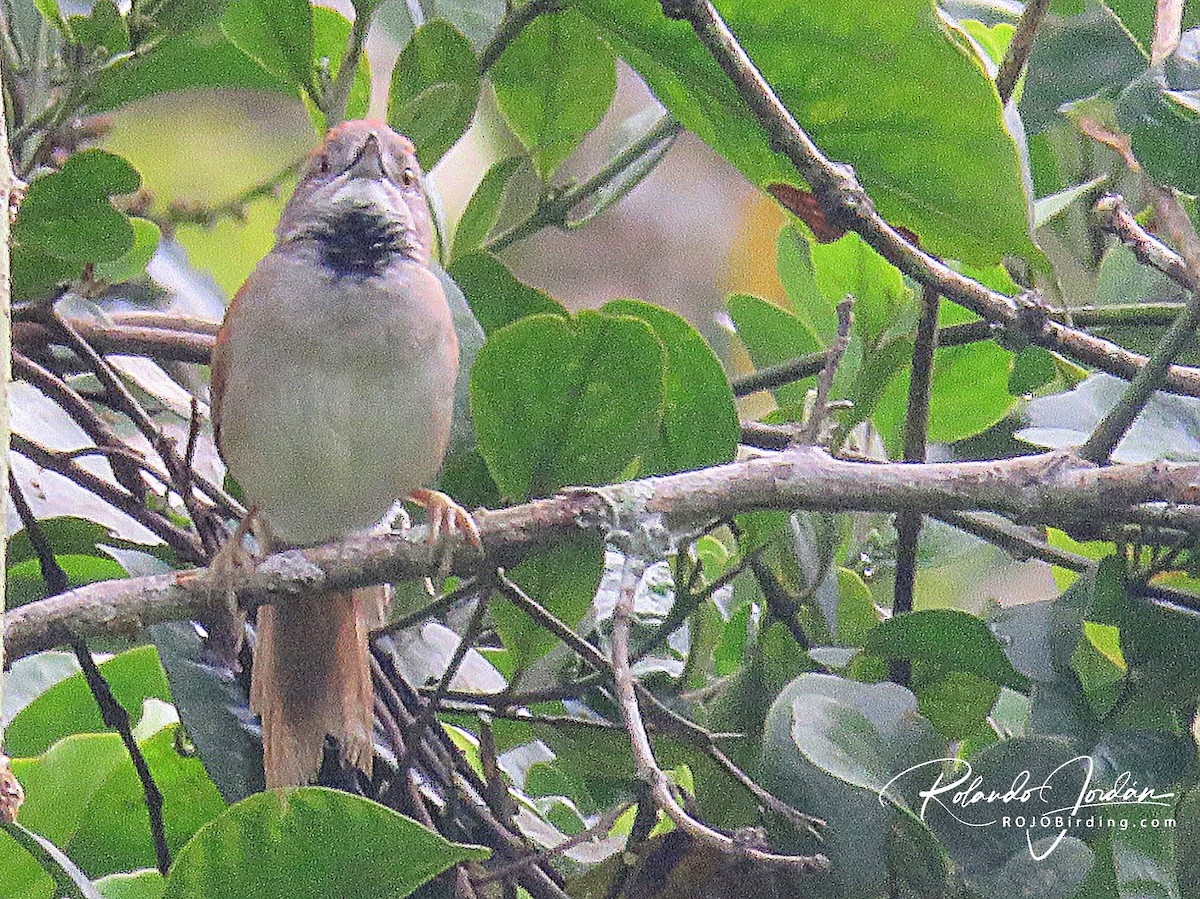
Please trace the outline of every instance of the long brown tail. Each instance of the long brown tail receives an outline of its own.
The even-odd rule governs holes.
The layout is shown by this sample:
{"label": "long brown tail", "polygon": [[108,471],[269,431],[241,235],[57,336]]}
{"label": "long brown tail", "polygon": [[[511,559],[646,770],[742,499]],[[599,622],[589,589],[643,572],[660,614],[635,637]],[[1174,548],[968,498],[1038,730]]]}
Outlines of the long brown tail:
{"label": "long brown tail", "polygon": [[372,758],[373,698],[368,655],[368,629],[379,622],[384,595],[383,588],[368,588],[351,592],[288,600],[284,605],[259,607],[257,622],[258,638],[251,679],[251,709],[262,718],[266,787],[301,786],[315,780],[320,768],[326,735],[336,738],[343,758],[370,774]]}

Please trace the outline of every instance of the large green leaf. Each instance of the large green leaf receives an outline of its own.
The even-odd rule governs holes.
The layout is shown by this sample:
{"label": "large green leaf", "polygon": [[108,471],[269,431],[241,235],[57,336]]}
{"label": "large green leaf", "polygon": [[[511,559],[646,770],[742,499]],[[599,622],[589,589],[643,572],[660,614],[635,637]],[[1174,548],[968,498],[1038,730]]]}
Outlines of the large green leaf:
{"label": "large green leaf", "polygon": [[616,86],[614,55],[591,22],[571,9],[560,13],[539,16],[506,48],[489,72],[499,106],[515,133],[529,149],[540,176],[547,179],[603,117],[611,102]]}
{"label": "large green leaf", "polygon": [[667,374],[665,406],[658,446],[648,454],[644,471],[648,474],[690,470],[731,461],[734,457],[740,436],[739,420],[728,380],[715,354],[701,335],[681,316],[663,308],[637,300],[613,300],[603,307],[603,312],[641,319],[650,325],[666,350]]}
{"label": "large green leaf", "polygon": [[[740,337],[757,369],[769,367],[822,349],[811,329],[795,315],[755,296],[736,294],[727,299],[728,310]],[[775,388],[774,393],[781,404],[803,404],[808,388],[815,382],[814,377]]]}
{"label": "large green leaf", "polygon": [[485,333],[491,333],[526,316],[544,313],[567,316],[566,308],[544,292],[518,281],[503,262],[494,255],[481,250],[455,259],[448,273],[462,291]]}
{"label": "large green leaf", "polygon": [[[1019,784],[1028,783],[1024,802],[979,802],[968,807],[952,804],[953,789],[944,791],[926,806],[926,818],[946,846],[973,892],[989,899],[1008,899],[1016,894],[1047,899],[1064,899],[1073,895],[1092,869],[1093,853],[1078,836],[1082,828],[1070,827],[1057,846],[1052,845],[1063,828],[1056,824],[1054,816],[1072,808],[1084,785],[1084,767],[1076,748],[1066,740],[1044,737],[1021,737],[994,744],[970,759],[970,772],[961,763],[936,787],[941,791],[963,778],[958,791],[980,778],[967,795],[994,790],[1001,794]],[[1028,826],[1003,822],[1005,814],[1028,822]],[[928,772],[922,787],[932,785],[936,773]]]}
{"label": "large green leaf", "polygon": [[909,779],[891,783],[897,774],[947,755],[944,745],[918,711],[915,697],[907,690],[891,683],[865,684],[828,675],[807,673],[793,680],[773,702],[765,722],[762,768],[767,787],[793,804],[827,820],[822,844],[810,840],[797,848],[827,852],[834,867],[817,896],[875,896],[890,881],[944,882],[946,871],[936,841],[912,811],[920,802]]}
{"label": "large green leaf", "polygon": [[[886,218],[917,233],[925,247],[941,254],[974,261],[998,261],[1004,254],[1036,254],[1029,235],[1028,202],[1017,143],[1005,128],[998,96],[979,59],[927,0],[824,2],[820,0],[730,0],[717,4],[735,34],[789,109],[831,158],[852,164]],[[761,186],[774,181],[800,183],[797,173],[783,157],[776,154],[727,79],[685,23],[667,20],[655,0],[581,0],[580,8],[603,27],[616,50],[637,69],[676,117]]]}
{"label": "large green leaf", "polygon": [[220,26],[229,40],[270,74],[300,88],[309,88],[313,83],[314,36],[312,8],[306,0],[231,0]]}
{"label": "large green leaf", "polygon": [[[101,731],[105,729],[98,707],[82,673],[76,673],[51,687],[35,699],[14,717],[5,730],[5,742],[8,752],[14,756],[35,756],[44,752],[59,739],[70,734]],[[145,700],[155,698],[165,701],[171,700],[167,679],[153,646],[143,646],[120,654],[100,664],[100,670],[109,684],[117,701],[129,712],[132,722],[136,724]]]}
{"label": "large green leaf", "polygon": [[128,58],[107,69],[98,76],[89,107],[96,112],[112,109],[146,97],[170,91],[197,88],[244,88],[289,93],[295,93],[287,78],[279,78],[268,73],[228,40],[216,22],[173,37],[167,37],[150,53]]}
{"label": "large green leaf", "polygon": [[72,156],[60,171],[42,175],[30,185],[13,230],[13,238],[25,248],[73,262],[108,261],[119,259],[133,247],[135,234],[127,218],[113,207],[109,197],[135,192],[142,182],[139,174],[122,157],[94,148]]}
{"label": "large green leaf", "polygon": [[868,651],[889,659],[923,660],[951,670],[960,671],[1017,690],[1028,690],[1028,680],[1016,671],[1004,652],[1001,643],[982,620],[964,611],[952,609],[929,609],[894,616],[876,625],[868,635],[864,646]]}
{"label": "large green leaf", "polygon": [[503,494],[514,499],[547,494],[569,484],[603,484],[620,476],[640,454],[652,446],[663,415],[665,352],[650,326],[640,320],[585,311],[572,319],[550,314],[531,315],[492,333],[478,356],[471,376],[470,403],[480,450]]}
{"label": "large green leaf", "polygon": [[232,896],[260,899],[288,899],[301,895],[309,899],[343,899],[348,895],[370,896],[374,899],[400,899],[455,863],[487,857],[487,850],[448,842],[438,834],[374,802],[339,791],[314,787],[257,794],[234,806],[199,831],[175,859],[163,899],[227,899]]}
{"label": "large green leaf", "polygon": [[[143,789],[119,735],[113,734],[78,734],[57,742],[46,754],[35,760],[13,760],[14,770],[27,790],[27,800],[21,811],[22,823],[58,844],[78,864],[93,877],[154,865],[155,859]],[[176,743],[176,726],[169,726],[138,743],[164,800],[163,813],[168,846],[174,851],[182,847],[197,829],[221,811],[225,804],[197,759],[183,755]],[[10,896],[16,893],[0,874],[0,895]],[[9,858],[0,859],[0,873],[9,869]]]}
{"label": "large green leaf", "polygon": [[171,695],[204,767],[226,801],[235,802],[264,789],[261,736],[248,709],[248,697],[239,680],[204,660],[202,642],[192,622],[169,622],[150,628],[171,689]]}
{"label": "large green leaf", "polygon": [[[935,356],[930,395],[929,438],[932,442],[950,443],[981,433],[1003,419],[1018,403],[1008,389],[1012,367],[1013,353],[995,344],[986,342],[959,346],[937,348]],[[873,420],[893,457],[900,452],[911,369],[906,365],[904,370],[897,374],[880,395]]]}
{"label": "large green leaf", "polygon": [[419,27],[401,53],[392,74],[387,119],[392,128],[407,135],[415,144],[421,165],[427,170],[431,169],[465,132],[471,123],[478,101],[480,86],[477,61],[469,41],[452,25],[445,21],[435,20]]}

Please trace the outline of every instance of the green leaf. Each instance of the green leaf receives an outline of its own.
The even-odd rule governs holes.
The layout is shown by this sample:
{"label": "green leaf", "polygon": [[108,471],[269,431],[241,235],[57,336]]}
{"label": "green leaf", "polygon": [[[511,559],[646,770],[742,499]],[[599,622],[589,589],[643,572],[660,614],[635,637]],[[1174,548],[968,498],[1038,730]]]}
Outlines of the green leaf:
{"label": "green leaf", "polygon": [[[326,71],[331,79],[338,74],[352,28],[351,22],[338,12],[322,6],[313,6],[312,11],[313,37],[314,41],[313,62],[315,69]],[[371,97],[371,72],[367,53],[361,53],[348,95],[344,118],[348,119],[363,118],[367,113]],[[308,108],[318,133],[324,133],[326,126],[324,115],[309,98]]]}
{"label": "green leaf", "polygon": [[876,625],[866,639],[864,647],[867,651],[888,659],[922,660],[950,670],[966,672],[982,679],[1020,691],[1029,689],[1028,680],[1014,669],[999,641],[982,620],[966,612],[948,609],[933,609],[897,615]]}
{"label": "green leaf", "polygon": [[151,20],[155,29],[158,34],[180,34],[199,27],[216,23],[223,17],[229,0],[158,0],[158,2],[142,2],[139,7],[139,12]]}
{"label": "green leaf", "polygon": [[124,18],[120,14],[112,0],[100,0],[93,5],[89,16],[74,15],[69,18],[69,32],[74,42],[85,47],[104,59],[129,51],[129,32]]}
{"label": "green leaf", "polygon": [[[1045,737],[1020,737],[991,745],[970,759],[971,779],[979,777],[977,791],[1006,790],[1016,783],[1046,784],[1045,789],[1029,789],[1026,801],[1006,807],[981,804],[972,808],[950,807],[950,794],[942,794],[943,804],[936,799],[926,807],[926,818],[960,868],[964,879],[972,893],[991,899],[1005,899],[1019,895],[1031,895],[1043,899],[1064,899],[1073,896],[1090,871],[1094,860],[1091,849],[1079,838],[1080,828],[1073,828],[1050,853],[1051,844],[1062,828],[1054,823],[1055,816],[1072,807],[1085,785],[1079,750],[1068,740]],[[974,826],[1010,812],[1027,818],[1028,826],[1004,826],[1003,820],[986,827]],[[947,787],[966,773],[960,762],[938,787]],[[936,773],[928,771],[920,787],[932,785]]]}
{"label": "green leaf", "polygon": [[[65,735],[106,730],[98,708],[82,673],[77,673],[53,685],[17,714],[5,729],[6,750],[13,756],[38,756]],[[100,670],[109,684],[117,701],[129,712],[132,725],[136,725],[145,701],[154,698],[169,702],[171,697],[165,674],[153,646],[143,646],[125,652],[99,664]]]}
{"label": "green leaf", "polygon": [[780,231],[776,245],[776,268],[795,317],[805,324],[819,343],[826,344],[831,343],[837,332],[837,320],[836,307],[843,297],[839,296],[831,302],[817,285],[809,243],[793,225],[785,225]]}
{"label": "green leaf", "polygon": [[885,892],[885,885],[899,873],[890,862],[898,854],[908,858],[906,872],[926,872],[919,879],[945,883],[946,871],[940,852],[927,829],[907,807],[920,804],[906,782],[883,792],[896,773],[946,755],[945,745],[917,709],[916,698],[907,690],[892,683],[864,684],[828,675],[807,673],[799,676],[784,688],[770,708],[765,725],[762,760],[763,784],[783,799],[828,821],[821,844],[809,839],[797,845],[795,838],[778,834],[776,847],[808,852],[819,845],[835,864],[828,878],[833,896],[873,896]]}
{"label": "green leaf", "polygon": [[172,91],[196,88],[240,88],[271,91],[294,95],[295,90],[286,79],[273,77],[224,37],[219,23],[214,22],[172,37],[166,37],[149,53],[126,59],[99,74],[89,108],[96,112],[113,109],[146,97]]}
{"label": "green leaf", "polygon": [[[1028,200],[1017,141],[1005,128],[1002,109],[988,73],[962,36],[926,0],[860,1],[832,4],[761,0],[723,6],[729,26],[782,100],[831,159],[852,164],[885,218],[918,234],[924,247],[940,255],[976,262],[996,262],[1006,254],[1039,256],[1028,234]],[[578,8],[603,27],[610,43],[644,78],[659,99],[689,129],[723,155],[757,185],[798,181],[794,167],[770,145],[730,82],[686,24],[665,18],[656,0],[581,0]]]}
{"label": "green leaf", "polygon": [[462,290],[485,333],[489,334],[522,318],[543,313],[566,316],[568,312],[560,303],[542,291],[524,284],[516,279],[501,260],[487,252],[479,251],[457,259],[450,265],[449,274]]}
{"label": "green leaf", "polygon": [[536,17],[504,51],[489,72],[499,106],[514,132],[529,149],[538,173],[545,181],[600,121],[612,101],[616,85],[615,59],[593,24],[574,10]]}
{"label": "green leaf", "polygon": [[1108,174],[1102,174],[1087,182],[1075,185],[1051,195],[1036,200],[1034,206],[1034,221],[1035,227],[1040,227],[1055,219],[1079,200],[1086,197],[1109,179]]}
{"label": "green leaf", "polygon": [[[1005,418],[1018,402],[1008,389],[1013,357],[1011,352],[995,344],[985,343],[938,348],[935,354],[930,400],[929,437],[930,442],[951,443],[981,433]],[[872,419],[893,457],[900,452],[911,368],[906,366],[883,391]]]}
{"label": "green leaf", "polygon": [[161,899],[166,883],[162,875],[155,869],[144,869],[140,871],[117,873],[96,880],[95,885],[104,899]]}
{"label": "green leaf", "polygon": [[[592,604],[602,574],[602,558],[597,546],[591,543],[579,542],[557,545],[528,559],[511,571],[511,577],[529,595],[570,627],[577,625]],[[488,608],[505,648],[514,656],[516,671],[523,671],[559,643],[558,638],[508,601],[498,597]]]}
{"label": "green leaf", "polygon": [[[736,294],[727,298],[728,311],[736,327],[738,336],[746,347],[757,369],[763,369],[822,349],[812,331],[794,315],[758,297]],[[799,405],[804,402],[807,391],[815,382],[815,377],[775,388],[773,392],[781,405]]]}
{"label": "green leaf", "polygon": [[33,4],[38,11],[49,23],[56,26],[63,32],[65,36],[70,36],[70,31],[64,18],[60,10],[57,0],[33,0]]}
{"label": "green leaf", "polygon": [[669,473],[697,469],[730,461],[734,458],[740,437],[740,425],[729,382],[716,355],[701,335],[678,314],[648,303],[632,299],[611,301],[602,307],[603,313],[635,317],[649,324],[666,350],[666,398],[658,446],[648,454],[643,470],[647,474]]}
{"label": "green leaf", "polygon": [[[155,857],[142,785],[119,735],[113,734],[79,734],[62,739],[38,760],[13,760],[14,771],[27,790],[27,800],[21,811],[22,821],[63,848],[77,864],[94,877],[155,865]],[[197,759],[182,755],[176,746],[177,725],[171,725],[138,743],[164,800],[163,813],[168,845],[175,852],[202,826],[225,807]],[[2,879],[3,896],[12,895]],[[6,870],[8,859],[3,857],[0,872]]]}
{"label": "green leaf", "polygon": [[498,222],[503,200],[509,184],[517,171],[528,158],[524,156],[513,156],[499,161],[491,166],[472,195],[458,222],[453,239],[451,257],[453,261],[472,253],[483,245]]}
{"label": "green leaf", "polygon": [[[69,588],[125,577],[127,573],[123,567],[111,558],[103,556],[78,554],[61,554],[55,558],[67,576]],[[47,588],[38,560],[25,560],[9,567],[6,573],[8,607],[12,608],[46,598]]]}
{"label": "green leaf", "polygon": [[387,119],[392,128],[408,136],[416,146],[418,158],[426,171],[430,170],[467,130],[475,113],[480,89],[477,59],[469,41],[449,22],[434,19],[418,28],[401,53],[392,74]]}
{"label": "green leaf", "polygon": [[203,645],[194,625],[189,622],[170,622],[149,628],[154,640],[170,686],[171,696],[187,726],[188,736],[194,745],[206,770],[225,800],[232,803],[264,789],[261,736],[246,713],[249,698],[238,678],[230,678],[227,672],[205,662],[203,658]]}
{"label": "green leaf", "polygon": [[16,245],[12,247],[11,262],[13,300],[29,302],[45,299],[60,285],[71,282],[82,275],[83,263],[66,261],[32,248]]}
{"label": "green leaf", "polygon": [[308,788],[260,793],[234,806],[202,829],[175,858],[163,899],[227,899],[231,897],[290,897],[302,895],[309,899],[344,899],[349,889],[358,895],[389,899],[400,899],[454,864],[488,857],[488,850],[449,842],[436,833],[372,801],[331,789]]}
{"label": "green leaf", "polygon": [[832,308],[848,296],[853,296],[855,328],[868,346],[875,346],[883,333],[893,326],[912,305],[912,292],[905,284],[902,274],[855,233],[851,232],[832,243],[814,244],[809,247],[815,282]]}
{"label": "green leaf", "polygon": [[100,895],[87,877],[69,857],[50,841],[19,823],[9,823],[0,827],[31,856],[36,859],[41,867],[53,880],[56,890],[70,899],[101,899]]}
{"label": "green leaf", "polygon": [[1166,60],[1150,67],[1121,92],[1116,105],[1117,121],[1123,131],[1129,135],[1135,156],[1154,181],[1193,194],[1200,192],[1200,180],[1194,164],[1200,149],[1200,28],[1185,33],[1176,48]]}
{"label": "green leaf", "polygon": [[41,175],[30,185],[13,230],[13,237],[25,248],[72,262],[112,261],[126,254],[134,245],[134,231],[126,217],[112,206],[109,197],[135,192],[142,182],[136,170],[120,157],[102,150],[92,149],[71,156],[59,172]]}
{"label": "green leaf", "polygon": [[471,409],[480,450],[503,494],[514,499],[548,494],[565,485],[606,483],[620,476],[642,452],[652,447],[663,413],[665,352],[650,327],[639,320],[585,311],[572,320],[549,314],[529,316],[492,333],[476,360],[470,384]]}
{"label": "green leaf", "polygon": [[97,263],[94,276],[112,283],[119,283],[131,280],[144,274],[147,265],[157,249],[161,238],[161,231],[155,223],[144,218],[130,217],[129,223],[134,233],[134,242],[129,251],[114,261]]}
{"label": "green leaf", "polygon": [[310,93],[313,86],[314,30],[312,9],[307,0],[231,0],[221,23],[222,31],[232,43],[270,74]]}

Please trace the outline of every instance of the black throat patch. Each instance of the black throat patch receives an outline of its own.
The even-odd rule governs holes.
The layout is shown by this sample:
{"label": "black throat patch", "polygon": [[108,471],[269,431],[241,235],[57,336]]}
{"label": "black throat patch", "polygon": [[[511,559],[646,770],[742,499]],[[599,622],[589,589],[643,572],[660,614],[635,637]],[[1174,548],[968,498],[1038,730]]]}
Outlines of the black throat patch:
{"label": "black throat patch", "polygon": [[337,277],[367,277],[382,274],[393,259],[405,249],[402,231],[398,224],[390,222],[370,207],[354,207],[338,214],[316,233],[322,263]]}

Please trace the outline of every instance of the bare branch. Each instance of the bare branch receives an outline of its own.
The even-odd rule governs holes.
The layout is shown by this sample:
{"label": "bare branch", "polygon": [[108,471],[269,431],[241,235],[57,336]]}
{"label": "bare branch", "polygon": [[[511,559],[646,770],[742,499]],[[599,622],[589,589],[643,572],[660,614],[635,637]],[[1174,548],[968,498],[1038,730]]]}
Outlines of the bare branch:
{"label": "bare branch", "polygon": [[1002,102],[1007,104],[1014,92],[1019,78],[1024,69],[1034,43],[1038,31],[1051,5],[1051,0],[1027,0],[1024,11],[1011,40],[1007,52],[996,77],[996,87]]}
{"label": "bare branch", "polygon": [[626,557],[623,562],[620,589],[613,617],[612,648],[612,669],[623,720],[630,737],[638,777],[647,783],[656,806],[672,820],[678,828],[699,842],[725,855],[746,858],[758,863],[794,873],[812,874],[827,871],[830,863],[824,856],[794,856],[765,851],[745,844],[702,823],[687,812],[676,797],[673,786],[666,774],[658,765],[639,709],[637,685],[630,668],[630,635],[636,588],[645,567],[644,561]]}
{"label": "bare branch", "polygon": [[[507,509],[476,512],[486,558],[472,547],[458,547],[452,559],[452,572],[467,576],[515,564],[542,548],[596,527],[610,503],[635,495],[647,515],[656,515],[678,533],[694,532],[713,521],[758,508],[897,512],[916,508],[932,514],[971,509],[994,511],[1017,521],[1054,526],[1085,538],[1125,523],[1200,532],[1200,465],[1166,462],[1099,467],[1064,452],[1048,453],[995,461],[925,464],[852,462],[834,458],[819,449],[804,447],[710,468],[583,491],[570,491]],[[204,570],[92,584],[12,611],[9,623],[10,652],[13,659],[57,645],[57,629],[64,624],[83,636],[133,632],[155,622],[194,618],[224,600],[223,588],[212,583]],[[352,536],[335,545],[279,553],[264,560],[236,589],[242,603],[287,602],[287,598],[426,577],[438,570],[444,550],[440,545],[413,541],[401,535]]]}

